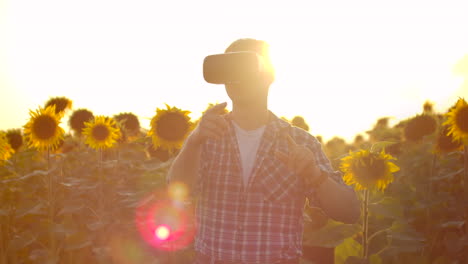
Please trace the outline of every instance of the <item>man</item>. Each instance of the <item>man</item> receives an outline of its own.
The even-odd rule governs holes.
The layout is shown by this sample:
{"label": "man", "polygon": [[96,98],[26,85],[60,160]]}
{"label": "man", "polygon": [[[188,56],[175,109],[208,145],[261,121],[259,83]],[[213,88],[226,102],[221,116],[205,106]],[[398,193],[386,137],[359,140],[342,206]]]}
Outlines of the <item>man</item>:
{"label": "man", "polygon": [[357,221],[360,214],[359,204],[353,189],[343,184],[340,173],[333,170],[318,141],[306,131],[292,126],[269,111],[267,106],[268,90],[274,79],[274,74],[268,56],[268,44],[263,41],[252,39],[238,39],[227,48],[225,52],[252,51],[263,57],[267,66],[271,68],[260,76],[247,82],[225,85],[226,91],[232,102],[232,112],[223,115],[226,103],[219,104],[205,112],[196,128],[187,139],[181,151],[173,162],[168,174],[169,181],[183,181],[198,195],[195,249],[197,253],[195,264],[243,263],[282,264],[299,262],[302,251],[303,213],[306,196],[313,205],[321,207],[329,216],[339,221],[350,223]]}

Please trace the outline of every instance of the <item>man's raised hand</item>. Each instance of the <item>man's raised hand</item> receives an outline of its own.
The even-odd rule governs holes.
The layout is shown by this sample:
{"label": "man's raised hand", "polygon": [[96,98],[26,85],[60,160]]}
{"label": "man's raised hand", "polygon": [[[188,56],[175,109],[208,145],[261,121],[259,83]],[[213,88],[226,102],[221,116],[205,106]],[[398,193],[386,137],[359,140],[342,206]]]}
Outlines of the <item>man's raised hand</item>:
{"label": "man's raised hand", "polygon": [[312,152],[307,147],[297,144],[292,137],[288,133],[283,137],[285,137],[288,143],[289,150],[288,153],[278,152],[280,151],[275,152],[276,158],[281,161],[293,171],[300,176],[304,178],[314,178],[319,176],[320,172],[317,166]]}
{"label": "man's raised hand", "polygon": [[221,137],[224,132],[227,128],[227,121],[221,116],[224,114],[227,103],[225,102],[216,105],[206,111],[201,118],[199,123],[193,132],[191,136],[195,142],[199,144],[205,141],[206,139],[211,138],[217,139]]}

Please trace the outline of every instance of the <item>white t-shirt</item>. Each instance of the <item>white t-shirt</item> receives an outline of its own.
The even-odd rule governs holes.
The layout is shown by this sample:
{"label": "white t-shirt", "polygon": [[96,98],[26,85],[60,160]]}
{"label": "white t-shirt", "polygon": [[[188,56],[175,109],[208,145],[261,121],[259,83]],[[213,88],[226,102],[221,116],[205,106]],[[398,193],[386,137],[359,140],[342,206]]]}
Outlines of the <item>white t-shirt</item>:
{"label": "white t-shirt", "polygon": [[256,155],[265,129],[265,125],[259,128],[254,130],[250,130],[246,131],[241,128],[232,120],[235,130],[238,144],[239,148],[243,172],[243,177],[244,185],[246,186],[251,175],[254,164],[256,159]]}

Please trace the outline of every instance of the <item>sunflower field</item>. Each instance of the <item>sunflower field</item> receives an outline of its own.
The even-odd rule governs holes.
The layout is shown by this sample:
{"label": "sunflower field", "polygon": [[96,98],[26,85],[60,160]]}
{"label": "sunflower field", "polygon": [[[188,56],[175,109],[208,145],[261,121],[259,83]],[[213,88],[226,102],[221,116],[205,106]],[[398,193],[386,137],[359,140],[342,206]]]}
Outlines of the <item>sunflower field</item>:
{"label": "sunflower field", "polygon": [[[194,232],[193,208],[196,202],[189,199],[188,189],[182,184],[167,184],[166,179],[167,171],[187,136],[198,122],[189,118],[189,112],[169,105],[156,111],[148,130],[141,127],[137,116],[131,113],[122,113],[111,116],[96,116],[88,109],[73,109],[72,101],[65,97],[53,97],[38,109],[30,110],[30,119],[23,127],[0,131],[0,264],[35,263],[113,263],[120,264],[143,263],[189,263],[194,254],[192,245]],[[343,171],[343,181],[355,189],[362,204],[361,217],[357,224],[344,224],[328,218],[319,208],[305,206],[304,255],[300,263],[370,263],[374,264],[407,263],[468,263],[468,103],[462,97],[444,113],[435,113],[430,102],[425,103],[421,112],[390,127],[387,117],[379,119],[371,130],[364,132],[368,136],[356,135],[354,142],[348,143],[337,137],[321,144],[335,169]],[[297,116],[290,120],[292,125],[310,130],[303,117]],[[69,133],[64,131],[66,116]]]}

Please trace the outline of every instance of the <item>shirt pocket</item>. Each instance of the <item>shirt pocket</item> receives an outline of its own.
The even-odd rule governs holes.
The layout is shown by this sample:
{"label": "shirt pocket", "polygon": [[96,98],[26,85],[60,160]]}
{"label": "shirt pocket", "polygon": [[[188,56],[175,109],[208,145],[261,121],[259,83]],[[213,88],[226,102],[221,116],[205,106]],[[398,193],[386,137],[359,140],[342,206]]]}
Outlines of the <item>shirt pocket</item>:
{"label": "shirt pocket", "polygon": [[268,157],[264,161],[263,165],[259,171],[259,181],[260,187],[264,200],[268,202],[279,203],[287,203],[299,199],[302,193],[297,175],[288,168],[287,166],[277,159]]}

